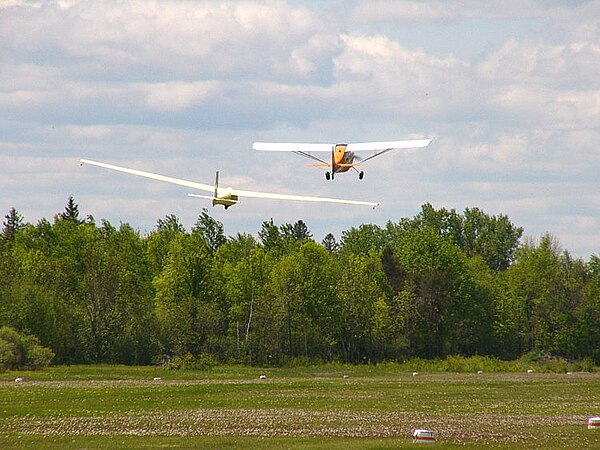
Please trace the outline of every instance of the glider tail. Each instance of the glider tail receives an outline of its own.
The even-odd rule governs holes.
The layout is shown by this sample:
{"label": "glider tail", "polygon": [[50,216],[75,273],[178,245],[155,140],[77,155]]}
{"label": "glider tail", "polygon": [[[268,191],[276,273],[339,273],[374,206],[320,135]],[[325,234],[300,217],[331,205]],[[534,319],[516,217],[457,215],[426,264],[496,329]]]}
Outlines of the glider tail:
{"label": "glider tail", "polygon": [[213,208],[217,203],[218,205],[218,192],[219,176],[219,172],[217,169],[215,177],[214,193],[212,201]]}

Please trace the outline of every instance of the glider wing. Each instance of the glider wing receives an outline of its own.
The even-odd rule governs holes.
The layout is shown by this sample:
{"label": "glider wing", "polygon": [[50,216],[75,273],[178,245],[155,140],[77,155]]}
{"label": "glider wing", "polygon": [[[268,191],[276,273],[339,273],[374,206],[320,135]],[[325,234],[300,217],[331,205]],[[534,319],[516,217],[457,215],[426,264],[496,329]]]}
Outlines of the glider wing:
{"label": "glider wing", "polygon": [[324,202],[344,204],[349,204],[371,206],[373,209],[380,204],[376,202],[372,202],[351,200],[322,197],[301,196],[289,194],[270,193],[258,192],[239,190],[235,190],[235,193],[241,197],[247,197],[260,198],[284,200],[289,200],[311,202]]}
{"label": "glider wing", "polygon": [[[331,198],[294,195],[290,194],[270,193],[240,190],[234,190],[230,188],[223,188],[219,187],[216,193],[216,197],[227,196],[228,198],[234,195],[241,197],[256,198],[312,202],[323,202],[345,204],[363,205],[375,208],[380,203],[372,202]],[[129,168],[122,167],[100,162],[84,159],[80,159],[80,163],[93,165],[134,175],[140,176],[204,191],[210,192],[214,192],[214,186],[171,177],[161,175]]]}
{"label": "glider wing", "polygon": [[139,170],[122,167],[105,163],[84,159],[80,159],[81,164],[88,164],[130,174],[144,177],[192,188],[210,192],[214,192],[214,186],[209,185],[185,180],[161,175]]}

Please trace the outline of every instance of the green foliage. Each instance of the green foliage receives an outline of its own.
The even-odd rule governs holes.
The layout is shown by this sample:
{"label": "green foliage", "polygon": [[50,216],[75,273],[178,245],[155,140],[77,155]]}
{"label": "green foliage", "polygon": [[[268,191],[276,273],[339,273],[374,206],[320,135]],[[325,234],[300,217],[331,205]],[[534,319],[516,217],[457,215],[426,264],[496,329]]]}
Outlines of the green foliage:
{"label": "green foliage", "polygon": [[377,367],[387,371],[429,373],[441,372],[456,373],[527,373],[531,371],[535,373],[556,373],[597,372],[598,368],[591,359],[569,361],[563,358],[540,354],[535,352],[526,354],[515,360],[505,360],[489,356],[481,356],[477,355],[468,357],[461,355],[451,355],[444,358],[425,359],[416,357],[407,359],[401,362],[385,362],[377,364]]}
{"label": "green foliage", "polygon": [[581,335],[589,336],[594,333],[591,327],[595,327],[598,322],[588,315],[591,306],[596,300],[585,289],[594,289],[593,283],[588,283],[589,271],[581,261],[572,259],[567,252],[562,252],[557,242],[550,235],[544,235],[538,245],[530,242],[520,248],[516,254],[516,262],[508,271],[504,280],[506,287],[505,299],[500,310],[503,315],[501,322],[507,325],[508,333],[518,337],[518,341],[514,342],[515,348],[511,356],[517,356],[523,352],[538,351],[577,359],[592,355],[581,346]]}
{"label": "green foliage", "polygon": [[506,215],[493,216],[489,216],[477,208],[466,208],[464,214],[464,218],[462,226],[463,248],[465,252],[468,256],[480,256],[488,265],[492,270],[506,270],[509,266],[512,260],[523,232],[523,228],[514,226]]}
{"label": "green foliage", "polygon": [[335,337],[339,353],[343,361],[358,363],[370,362],[389,357],[398,353],[397,338],[393,332],[393,319],[390,312],[390,308],[386,300],[387,286],[380,259],[375,256],[362,256],[346,252],[338,257],[336,271],[337,277],[346,281],[337,285],[336,289],[339,305],[339,312],[332,324],[338,324]]}
{"label": "green foliage", "polygon": [[214,253],[218,248],[226,242],[226,238],[223,232],[223,225],[221,223],[210,216],[207,209],[204,207],[192,231],[193,233],[197,233],[204,241],[210,253]]}
{"label": "green foliage", "polygon": [[289,356],[327,356],[331,359],[334,345],[333,331],[335,326],[337,314],[337,305],[334,289],[334,273],[331,266],[332,262],[331,255],[321,246],[312,241],[307,241],[290,254],[281,258],[273,268],[268,288],[275,308],[275,324],[281,337],[278,348]]}
{"label": "green foliage", "polygon": [[[530,351],[579,362],[583,368],[600,360],[600,257],[593,256],[587,264],[563,251],[552,236],[519,244],[522,229],[513,225],[506,216],[491,216],[474,207],[461,213],[425,204],[417,216],[387,223],[385,228],[369,223],[344,231],[338,245],[331,233],[318,245],[303,220],[277,225],[272,220],[263,222],[257,238],[247,233],[225,238],[222,225],[204,210],[189,233],[174,214],[158,220],[156,229],[144,236],[127,224],[116,227],[105,220],[80,220],[78,207],[71,197],[65,211],[52,222],[42,218],[36,225],[25,224],[14,208],[8,216],[0,246],[0,324],[34,334],[43,346],[52,348],[57,363],[103,363],[146,364],[164,359],[194,361],[209,353],[219,360],[271,367],[300,361],[311,362],[376,363],[414,358],[441,359],[453,367],[466,364],[456,358],[480,355],[491,358],[516,359]],[[12,354],[10,342],[0,346],[0,355]],[[44,354],[34,351],[35,360],[44,360]]]}
{"label": "green foliage", "polygon": [[32,335],[22,335],[12,328],[7,326],[0,327],[0,370],[4,371],[8,370],[25,369],[33,370],[42,368],[48,366],[54,357],[52,350],[41,345],[39,339]]}
{"label": "green foliage", "polygon": [[281,234],[278,227],[274,224],[273,219],[268,220],[270,221],[264,221],[261,226],[261,230],[259,230],[258,235],[261,242],[265,249],[269,250],[277,248],[281,243]]}
{"label": "green foliage", "polygon": [[301,356],[288,357],[284,357],[280,365],[284,368],[293,369],[311,367],[317,367],[323,365],[323,360],[318,357],[312,357],[305,355],[299,355]]}
{"label": "green foliage", "polygon": [[398,242],[395,251],[398,264],[405,275],[402,290],[398,297],[408,300],[403,308],[405,325],[403,330],[413,354],[420,354],[429,358],[441,357],[454,352],[470,352],[472,347],[477,350],[477,342],[483,331],[478,328],[487,325],[478,323],[481,317],[478,313],[482,305],[475,301],[475,286],[469,272],[466,257],[451,240],[436,233],[432,227],[409,232]]}
{"label": "green foliage", "polygon": [[469,257],[479,256],[494,270],[504,270],[509,267],[522,235],[523,229],[514,225],[505,215],[495,216],[490,216],[477,208],[465,209],[463,216],[459,214],[453,209],[449,211],[444,208],[436,211],[430,203],[422,205],[421,213],[411,219],[406,218],[401,220],[396,224],[388,223],[386,230],[389,240],[398,240],[407,232],[429,228],[433,229],[439,236],[447,238],[456,245]]}
{"label": "green foliage", "polygon": [[37,343],[40,342],[36,340],[28,349],[27,354],[25,361],[25,367],[29,369],[37,369],[47,367],[51,362],[55,355],[51,349],[42,346]]}
{"label": "green foliage", "polygon": [[203,352],[198,357],[190,353],[180,356],[176,356],[169,360],[164,366],[171,370],[209,370],[218,365],[219,363],[218,359],[213,355],[208,353]]}
{"label": "green foliage", "polygon": [[364,224],[356,228],[352,228],[342,233],[341,245],[340,250],[343,253],[351,253],[363,256],[367,256],[370,254],[379,252],[383,247],[385,243],[384,233],[379,226],[371,224]]}
{"label": "green foliage", "polygon": [[167,354],[182,355],[189,353],[199,353],[204,347],[212,334],[216,333],[220,322],[219,312],[215,304],[211,301],[212,295],[211,259],[205,241],[198,235],[179,234],[172,240],[162,271],[154,278],[153,283],[156,293],[156,312],[160,328],[160,339]]}

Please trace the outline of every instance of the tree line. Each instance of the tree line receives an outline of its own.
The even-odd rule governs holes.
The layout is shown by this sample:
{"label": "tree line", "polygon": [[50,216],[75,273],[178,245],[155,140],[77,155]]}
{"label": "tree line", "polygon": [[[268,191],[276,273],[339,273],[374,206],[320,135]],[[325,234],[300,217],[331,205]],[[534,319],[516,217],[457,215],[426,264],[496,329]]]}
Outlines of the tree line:
{"label": "tree line", "polygon": [[64,212],[30,225],[13,207],[6,215],[0,238],[0,324],[35,337],[55,354],[54,363],[101,363],[152,364],[178,357],[274,366],[293,359],[371,363],[416,357],[441,358],[450,355],[486,355],[510,360],[532,352],[600,363],[600,257],[592,256],[588,262],[574,258],[550,235],[521,242],[523,229],[514,225],[505,215],[490,215],[475,207],[458,212],[425,204],[418,215],[381,226],[366,224],[344,231],[338,241],[331,233],[317,243],[304,222],[275,224],[272,219],[263,223],[256,237],[242,232],[227,238],[221,223],[202,210],[195,225],[188,232],[173,214],[158,220],[154,230],[144,235],[125,223],[116,227],[103,219],[98,224],[92,216],[81,220],[77,204],[70,197]]}

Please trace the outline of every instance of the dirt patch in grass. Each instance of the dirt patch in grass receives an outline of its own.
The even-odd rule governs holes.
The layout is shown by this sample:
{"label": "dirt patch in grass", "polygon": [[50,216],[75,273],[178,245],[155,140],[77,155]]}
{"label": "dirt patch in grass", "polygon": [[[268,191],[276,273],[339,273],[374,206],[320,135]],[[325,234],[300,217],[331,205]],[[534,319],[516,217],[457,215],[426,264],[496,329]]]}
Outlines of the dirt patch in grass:
{"label": "dirt patch in grass", "polygon": [[585,418],[572,415],[547,417],[482,414],[457,417],[422,415],[411,412],[383,413],[338,410],[320,411],[301,409],[195,409],[187,410],[148,411],[143,413],[138,411],[119,415],[83,417],[24,417],[4,422],[5,432],[25,434],[70,436],[78,435],[188,436],[323,437],[385,438],[410,436],[414,428],[429,428],[437,431],[440,439],[456,443],[464,443],[476,441],[525,443],[539,435],[539,428],[551,429],[569,426],[583,426]]}

